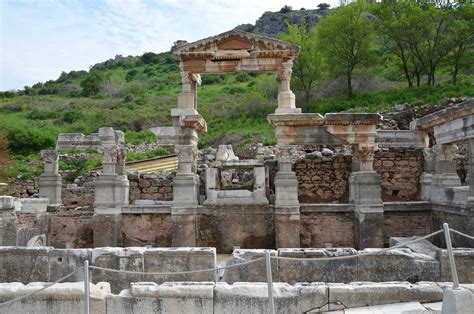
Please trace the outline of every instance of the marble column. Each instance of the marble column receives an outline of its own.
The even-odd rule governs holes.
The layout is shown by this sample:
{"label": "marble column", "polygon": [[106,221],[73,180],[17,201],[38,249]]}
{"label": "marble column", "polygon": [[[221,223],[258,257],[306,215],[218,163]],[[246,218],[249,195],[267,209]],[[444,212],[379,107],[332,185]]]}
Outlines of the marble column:
{"label": "marble column", "polygon": [[275,186],[275,224],[276,246],[278,248],[300,247],[300,204],[298,198],[298,183],[296,175],[292,170],[291,151],[293,146],[285,145],[277,145],[278,171],[275,176],[274,182]]}
{"label": "marble column", "polygon": [[295,97],[294,93],[290,90],[290,83],[292,71],[292,67],[293,63],[291,59],[287,61],[283,62],[277,72],[278,94],[278,106],[275,112],[277,114],[284,114],[301,113],[301,109],[295,107]]}
{"label": "marble column", "polygon": [[58,150],[42,150],[41,155],[44,161],[44,172],[39,178],[39,197],[49,198],[49,205],[58,205],[62,204],[61,194],[62,182],[62,178],[59,172],[59,154]]}
{"label": "marble column", "polygon": [[349,178],[349,201],[354,204],[355,234],[355,248],[360,249],[378,247],[383,247],[383,228],[384,220],[383,203],[381,197],[381,181],[380,177],[373,169],[373,163],[375,147],[371,146],[362,146],[356,145],[354,152],[357,159],[357,166],[356,171],[352,172]]}
{"label": "marble column", "polygon": [[181,71],[181,80],[182,86],[180,94],[178,96],[178,108],[186,110],[187,109],[196,109],[196,83],[191,73],[186,71]]}
{"label": "marble column", "polygon": [[197,232],[196,228],[197,220],[197,212],[199,192],[199,177],[195,172],[195,166],[197,155],[197,149],[195,145],[176,145],[176,152],[178,155],[178,171],[173,183],[173,201],[172,210],[173,234],[172,245],[177,247],[182,246],[197,246]]}
{"label": "marble column", "polygon": [[456,170],[456,165],[453,160],[454,156],[458,149],[456,145],[452,144],[445,144],[441,145],[437,144],[432,147],[433,152],[435,159],[435,173],[432,177],[431,194],[431,201],[434,203],[444,203],[448,202],[450,198],[446,192],[446,188],[461,187],[461,182]]}

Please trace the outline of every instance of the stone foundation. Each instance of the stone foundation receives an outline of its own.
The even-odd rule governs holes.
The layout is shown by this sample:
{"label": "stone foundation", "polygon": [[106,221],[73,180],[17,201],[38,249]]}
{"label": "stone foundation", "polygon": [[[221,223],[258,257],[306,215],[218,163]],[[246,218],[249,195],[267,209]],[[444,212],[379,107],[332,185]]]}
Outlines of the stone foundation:
{"label": "stone foundation", "polygon": [[[136,282],[118,294],[111,293],[109,283],[91,284],[91,313],[103,314],[142,313],[217,313],[266,313],[268,309],[267,287],[265,283],[239,283],[233,284],[205,282],[181,282],[157,284],[148,282]],[[443,301],[443,291],[449,286],[442,282],[426,282],[415,284],[403,282],[377,283],[361,282],[346,284],[303,283],[292,285],[284,283],[273,283],[275,308],[275,313],[301,313],[335,311],[349,309],[371,311],[365,306],[378,306],[377,310],[382,310],[400,313],[406,310],[419,310],[415,312],[424,312]],[[84,313],[83,291],[83,283],[60,283],[28,299],[7,305],[5,309],[6,313]],[[33,283],[26,285],[18,283],[0,283],[0,302],[4,302],[34,290],[44,287],[44,283]],[[472,287],[466,286],[463,288],[472,293]]]}

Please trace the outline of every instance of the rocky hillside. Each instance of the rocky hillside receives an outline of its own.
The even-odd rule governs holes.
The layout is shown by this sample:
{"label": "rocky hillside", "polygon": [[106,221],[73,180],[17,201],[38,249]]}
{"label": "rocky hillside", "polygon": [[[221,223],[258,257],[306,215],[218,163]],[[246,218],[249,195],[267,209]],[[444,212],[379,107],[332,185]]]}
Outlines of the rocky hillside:
{"label": "rocky hillside", "polygon": [[330,10],[323,10],[319,9],[315,10],[307,10],[303,8],[299,10],[287,10],[283,9],[278,12],[266,12],[256,21],[255,25],[249,24],[243,24],[236,27],[236,29],[249,32],[268,36],[275,37],[280,33],[288,31],[287,23],[298,24],[306,23],[308,29],[316,25],[319,18],[326,15]]}

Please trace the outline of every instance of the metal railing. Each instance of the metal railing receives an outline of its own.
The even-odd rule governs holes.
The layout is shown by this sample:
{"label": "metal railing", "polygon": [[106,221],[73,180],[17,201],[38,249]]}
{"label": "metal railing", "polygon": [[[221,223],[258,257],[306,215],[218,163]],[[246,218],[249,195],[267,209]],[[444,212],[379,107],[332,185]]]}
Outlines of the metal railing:
{"label": "metal railing", "polygon": [[443,228],[427,235],[392,247],[382,249],[377,251],[365,252],[355,255],[315,258],[300,258],[271,256],[269,249],[265,251],[265,256],[241,263],[207,269],[194,270],[178,272],[144,272],[120,270],[89,265],[89,261],[85,259],[84,265],[65,276],[53,282],[46,285],[40,289],[26,294],[0,304],[0,307],[22,300],[38,293],[68,278],[82,270],[84,271],[84,313],[90,314],[90,278],[89,273],[91,269],[115,273],[151,275],[158,276],[183,275],[210,272],[216,272],[220,270],[228,269],[252,264],[265,259],[268,296],[268,313],[275,314],[275,307],[273,291],[272,269],[271,262],[272,259],[281,260],[319,261],[332,260],[338,260],[356,258],[369,255],[377,255],[395,249],[404,247],[407,245],[432,237],[437,234],[444,233],[448,254],[453,284],[453,289],[460,289],[459,282],[453,252],[450,233],[454,233],[467,238],[474,240],[474,237],[453,229],[450,229],[447,223],[443,223]]}

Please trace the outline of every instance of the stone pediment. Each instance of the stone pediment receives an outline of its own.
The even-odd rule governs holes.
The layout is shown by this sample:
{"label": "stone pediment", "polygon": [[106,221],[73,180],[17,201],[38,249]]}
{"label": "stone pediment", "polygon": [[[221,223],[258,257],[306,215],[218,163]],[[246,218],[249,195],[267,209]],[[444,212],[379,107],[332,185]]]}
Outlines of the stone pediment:
{"label": "stone pediment", "polygon": [[261,36],[237,30],[233,30],[221,34],[204,39],[191,43],[187,43],[178,41],[176,46],[172,48],[172,52],[181,60],[199,59],[222,60],[230,60],[250,58],[267,58],[271,57],[288,58],[293,58],[298,54],[299,50],[298,46],[287,42],[268,37]]}

